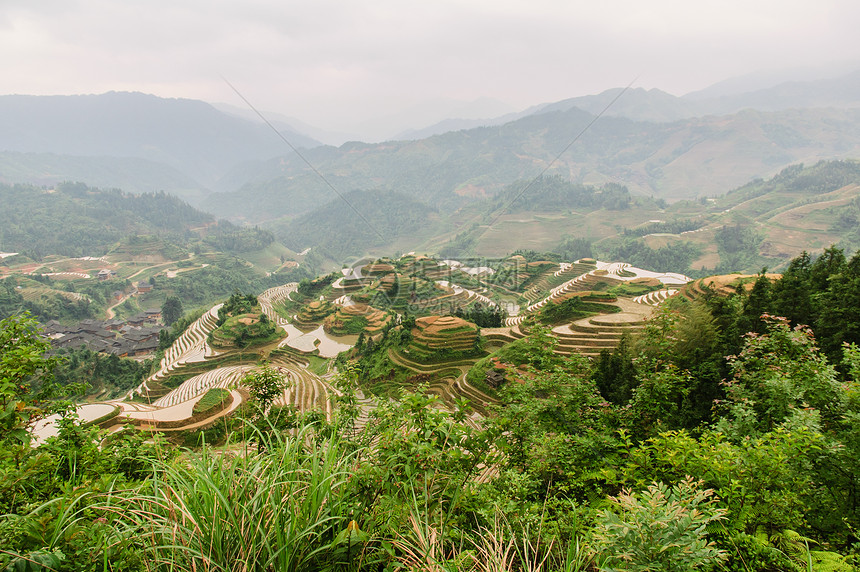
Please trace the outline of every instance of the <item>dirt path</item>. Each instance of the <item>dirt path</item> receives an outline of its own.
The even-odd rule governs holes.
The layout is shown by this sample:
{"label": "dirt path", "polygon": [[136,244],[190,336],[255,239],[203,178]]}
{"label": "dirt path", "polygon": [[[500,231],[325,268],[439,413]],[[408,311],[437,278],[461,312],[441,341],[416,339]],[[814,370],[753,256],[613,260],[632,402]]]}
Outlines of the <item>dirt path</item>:
{"label": "dirt path", "polygon": [[[168,261],[168,262],[157,264],[150,266],[145,267],[133,274],[128,277],[128,281],[136,277],[142,273],[156,268],[160,268],[166,266],[177,265],[179,261]],[[177,274],[193,270],[197,270],[208,266],[208,264],[203,264],[200,266],[195,266],[186,268],[182,268],[177,270],[173,272],[174,276],[168,276],[169,278],[173,277]]]}
{"label": "dirt path", "polygon": [[127,294],[122,297],[116,302],[107,308],[105,312],[106,320],[112,320],[115,316],[114,308],[120,305],[127,300],[133,295],[131,294]]}

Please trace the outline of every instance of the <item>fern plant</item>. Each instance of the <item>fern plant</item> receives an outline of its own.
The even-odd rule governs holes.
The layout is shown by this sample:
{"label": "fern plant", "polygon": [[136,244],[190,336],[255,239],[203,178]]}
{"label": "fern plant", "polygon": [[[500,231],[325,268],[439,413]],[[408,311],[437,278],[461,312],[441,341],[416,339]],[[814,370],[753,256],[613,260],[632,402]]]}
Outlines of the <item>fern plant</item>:
{"label": "fern plant", "polygon": [[712,489],[700,490],[700,483],[688,478],[671,487],[663,483],[654,483],[638,495],[626,491],[611,499],[615,510],[605,510],[600,513],[591,541],[596,553],[599,569],[606,572],[625,571],[649,571],[684,572],[692,570],[708,569],[725,558],[725,552],[715,547],[705,536],[708,524],[724,518],[725,510],[716,508]]}

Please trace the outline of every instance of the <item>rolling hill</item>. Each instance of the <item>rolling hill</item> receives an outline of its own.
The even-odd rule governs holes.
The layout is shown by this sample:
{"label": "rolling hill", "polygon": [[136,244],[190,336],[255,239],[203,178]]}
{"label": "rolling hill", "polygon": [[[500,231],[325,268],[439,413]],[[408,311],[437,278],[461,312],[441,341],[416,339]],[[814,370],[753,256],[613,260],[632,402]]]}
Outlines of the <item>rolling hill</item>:
{"label": "rolling hill", "polygon": [[279,240],[297,252],[309,248],[338,264],[349,258],[389,251],[412,251],[447,256],[503,257],[516,250],[550,251],[574,258],[594,255],[666,271],[673,269],[693,273],[745,271],[756,272],[763,266],[777,268],[804,250],[814,252],[835,244],[851,249],[860,245],[860,163],[849,161],[822,161],[806,167],[798,163],[781,171],[769,179],[755,179],[720,197],[672,203],[631,195],[626,187],[611,183],[598,187],[573,183],[560,176],[546,176],[530,181],[516,181],[493,197],[477,200],[457,210],[434,209],[406,195],[390,191],[355,191],[346,195],[361,217],[338,197],[323,207],[292,219],[284,219],[267,225]]}

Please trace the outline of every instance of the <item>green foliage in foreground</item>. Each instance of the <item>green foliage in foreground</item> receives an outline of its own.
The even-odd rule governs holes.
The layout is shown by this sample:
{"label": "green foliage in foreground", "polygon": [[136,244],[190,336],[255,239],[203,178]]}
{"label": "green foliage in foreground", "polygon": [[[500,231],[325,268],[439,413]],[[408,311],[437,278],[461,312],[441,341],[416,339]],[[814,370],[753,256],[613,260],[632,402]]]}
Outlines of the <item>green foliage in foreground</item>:
{"label": "green foliage in foreground", "polygon": [[[842,384],[831,384],[835,371],[809,342],[808,334],[777,322],[764,334],[748,341],[734,368],[733,386],[718,424],[691,432],[677,429],[673,392],[685,375],[672,367],[648,366],[628,405],[618,408],[604,401],[592,379],[593,367],[581,358],[544,360],[541,342],[517,350],[526,361],[518,381],[502,386],[497,413],[478,428],[466,419],[466,410],[443,411],[437,398],[422,391],[379,402],[361,416],[355,391],[358,378],[347,365],[339,380],[336,415],[329,422],[314,414],[256,409],[255,424],[232,434],[259,443],[225,455],[209,447],[179,454],[165,442],[148,443],[146,435],[130,430],[100,446],[95,428],[81,428],[71,419],[61,424],[60,434],[16,462],[0,456],[6,517],[0,520],[0,541],[10,549],[0,562],[13,564],[15,558],[48,559],[57,570],[303,570],[307,569],[564,570],[807,570],[807,562],[822,562],[820,569],[851,570],[853,528],[860,522],[851,493],[857,486],[860,349],[848,348],[850,376]],[[785,376],[790,401],[776,409],[750,410],[751,392],[762,391],[760,372]],[[828,399],[810,403],[806,388],[827,387]]]}
{"label": "green foliage in foreground", "polygon": [[[367,405],[356,390],[382,363],[340,361],[333,416],[268,407],[283,388],[279,376],[250,380],[259,401],[245,410],[250,422],[234,419],[204,436],[227,440],[226,449],[181,450],[131,429],[109,439],[69,417],[60,422],[58,436],[37,447],[0,448],[0,568],[38,560],[57,570],[512,570],[652,570],[755,571],[855,570],[860,552],[857,542],[860,514],[860,347],[844,344],[835,360],[819,349],[810,329],[756,311],[770,299],[759,282],[750,294],[675,304],[659,312],[638,336],[598,363],[555,355],[543,328],[493,355],[508,368],[491,416],[476,422],[464,401],[448,409],[424,387]],[[0,371],[25,389],[15,398],[26,404],[34,387],[27,370],[17,375],[14,360],[4,362]],[[43,371],[51,368],[24,335],[11,335],[11,351],[23,351]],[[832,259],[841,272],[822,282],[824,290],[851,283],[850,263]],[[384,340],[363,342],[383,348],[408,342],[408,330],[391,329]],[[836,322],[821,341],[854,334]],[[787,295],[784,283],[771,292]]]}
{"label": "green foliage in foreground", "polygon": [[616,510],[605,509],[598,518],[593,540],[601,571],[643,571],[659,570],[682,572],[708,567],[725,558],[726,552],[705,539],[702,530],[708,524],[722,520],[726,511],[715,507],[716,503],[712,490],[700,490],[695,482],[688,478],[671,487],[662,483],[652,484],[638,496],[625,492],[612,499]]}

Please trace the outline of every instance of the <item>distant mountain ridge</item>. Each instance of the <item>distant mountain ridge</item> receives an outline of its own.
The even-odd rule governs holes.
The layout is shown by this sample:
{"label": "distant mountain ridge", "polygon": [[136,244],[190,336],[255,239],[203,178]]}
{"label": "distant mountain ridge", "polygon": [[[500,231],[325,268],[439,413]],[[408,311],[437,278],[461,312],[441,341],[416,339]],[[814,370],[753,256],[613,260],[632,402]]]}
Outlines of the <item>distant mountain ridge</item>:
{"label": "distant mountain ridge", "polygon": [[860,107],[860,69],[836,77],[805,81],[783,81],[767,87],[732,92],[715,87],[679,97],[658,89],[630,88],[609,107],[610,103],[624,88],[612,88],[598,94],[574,97],[554,102],[539,104],[522,111],[483,119],[448,119],[428,127],[409,130],[402,133],[401,138],[416,139],[450,131],[503,124],[530,115],[578,108],[595,115],[602,112],[609,116],[624,117],[638,121],[669,122],[710,115],[732,114],[747,108],[762,111],[777,111],[795,108],[813,108],[826,107],[849,108]]}
{"label": "distant mountain ridge", "polygon": [[599,94],[572,98],[553,103],[537,106],[531,113],[541,113],[578,108],[596,115],[604,110],[606,115],[624,117],[638,121],[669,122],[711,115],[730,115],[746,109],[761,111],[780,111],[798,108],[860,108],[860,69],[839,77],[809,81],[789,81],[765,88],[717,96],[708,96],[708,92],[678,97],[657,89],[631,88],[609,107],[610,102],[621,93],[622,88],[609,89]]}
{"label": "distant mountain ridge", "polygon": [[[230,167],[243,161],[263,159],[284,154],[290,151],[269,127],[218,111],[208,103],[187,99],[168,99],[140,93],[111,92],[99,95],[49,96],[10,95],[0,96],[0,150],[27,153],[52,153],[58,155],[137,158],[164,164],[174,168],[204,187],[213,187]],[[293,131],[289,136],[295,146],[309,147],[319,144],[314,140]]]}
{"label": "distant mountain ridge", "polygon": [[[163,98],[137,93],[67,96],[0,96],[0,181],[50,185],[66,179],[104,188],[116,187],[137,192],[165,190],[221,216],[252,222],[302,215],[334,198],[329,182],[342,193],[363,189],[390,189],[447,210],[492,195],[514,181],[536,176],[600,113],[605,113],[560,157],[548,174],[561,175],[576,183],[599,185],[610,182],[626,185],[632,193],[674,200],[715,195],[757,177],[768,177],[791,163],[860,156],[860,70],[834,78],[803,82],[785,82],[755,91],[707,98],[708,91],[679,98],[657,89],[630,88],[608,107],[622,90],[618,88],[594,95],[572,98],[486,119],[451,119],[401,134],[405,139],[374,144],[351,141],[338,147],[324,146],[290,128],[289,118],[276,116],[273,123],[295,147],[304,147],[307,158],[328,180],[323,182],[303,161],[291,156],[287,145],[267,126],[237,107],[225,112],[201,101]],[[504,107],[499,102],[485,101],[488,114]],[[472,117],[479,112],[480,100],[467,109]]]}

